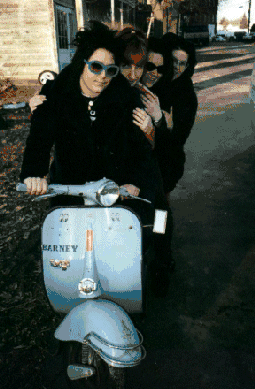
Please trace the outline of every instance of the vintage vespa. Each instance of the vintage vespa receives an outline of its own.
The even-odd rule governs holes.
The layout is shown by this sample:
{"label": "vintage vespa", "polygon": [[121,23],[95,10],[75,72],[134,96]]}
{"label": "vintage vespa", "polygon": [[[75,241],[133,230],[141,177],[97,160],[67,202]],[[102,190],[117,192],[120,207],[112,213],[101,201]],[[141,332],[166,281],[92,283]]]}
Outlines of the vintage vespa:
{"label": "vintage vespa", "polygon": [[[104,177],[102,180],[81,185],[49,185],[48,194],[35,198],[39,200],[62,194],[84,197],[84,206],[56,207],[48,213],[42,226],[42,251],[44,280],[49,301],[55,311],[67,314],[55,333],[55,337],[64,342],[65,362],[69,383],[72,388],[85,388],[120,389],[124,388],[124,368],[138,365],[146,354],[141,333],[135,328],[128,314],[143,312],[143,290],[145,283],[145,266],[142,260],[141,244],[142,240],[142,228],[140,220],[130,208],[114,205],[119,196],[133,198],[127,191]],[[154,232],[164,233],[166,214],[162,211],[156,211]],[[26,191],[26,184],[17,184],[17,191]]]}

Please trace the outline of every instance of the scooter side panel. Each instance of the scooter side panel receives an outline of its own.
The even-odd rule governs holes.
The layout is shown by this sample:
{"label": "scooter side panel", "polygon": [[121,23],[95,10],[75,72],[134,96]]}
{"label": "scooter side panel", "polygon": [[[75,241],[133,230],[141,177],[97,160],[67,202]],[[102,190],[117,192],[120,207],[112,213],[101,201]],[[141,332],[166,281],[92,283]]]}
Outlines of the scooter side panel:
{"label": "scooter side panel", "polygon": [[[57,208],[48,214],[45,220],[42,231],[42,243],[44,278],[48,297],[53,308],[59,312],[68,312],[75,306],[83,302],[88,298],[103,297],[117,302],[129,312],[141,312],[142,298],[141,275],[141,229],[140,222],[136,215],[129,210],[121,207],[107,208],[81,208],[69,207],[67,208]],[[91,294],[81,297],[78,287],[80,281],[86,277],[88,265],[88,253],[86,249],[86,231],[93,229],[93,252],[95,267],[95,276],[97,280],[97,290]],[[53,266],[61,261],[67,261],[66,271],[59,266]]]}

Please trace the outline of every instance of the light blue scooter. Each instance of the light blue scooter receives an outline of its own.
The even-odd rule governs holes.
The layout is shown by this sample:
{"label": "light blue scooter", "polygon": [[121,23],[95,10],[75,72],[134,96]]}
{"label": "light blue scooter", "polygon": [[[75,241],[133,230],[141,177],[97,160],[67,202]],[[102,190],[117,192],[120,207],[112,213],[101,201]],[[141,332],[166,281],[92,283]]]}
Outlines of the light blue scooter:
{"label": "light blue scooter", "polygon": [[[49,212],[43,224],[42,235],[43,271],[47,294],[51,305],[55,311],[67,314],[55,333],[56,338],[65,342],[67,373],[72,388],[105,388],[124,389],[124,368],[138,365],[146,354],[141,333],[134,327],[128,313],[141,313],[143,309],[142,286],[143,282],[141,222],[134,212],[128,208],[120,206],[112,207],[120,196],[133,198],[128,192],[113,182],[105,178],[99,181],[82,185],[49,185],[48,194],[36,197],[36,201],[62,194],[83,197],[85,206],[56,207]],[[158,214],[155,219],[154,232],[164,233],[165,215]],[[17,191],[26,191],[26,184],[17,184]]]}

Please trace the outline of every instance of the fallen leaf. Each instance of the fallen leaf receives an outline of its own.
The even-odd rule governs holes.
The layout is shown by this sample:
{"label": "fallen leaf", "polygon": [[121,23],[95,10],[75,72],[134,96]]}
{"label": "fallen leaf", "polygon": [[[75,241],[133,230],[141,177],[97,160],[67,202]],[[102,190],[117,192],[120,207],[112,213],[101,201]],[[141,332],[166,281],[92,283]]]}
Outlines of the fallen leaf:
{"label": "fallen leaf", "polygon": [[24,208],[24,206],[18,206],[14,209],[17,211],[18,211]]}

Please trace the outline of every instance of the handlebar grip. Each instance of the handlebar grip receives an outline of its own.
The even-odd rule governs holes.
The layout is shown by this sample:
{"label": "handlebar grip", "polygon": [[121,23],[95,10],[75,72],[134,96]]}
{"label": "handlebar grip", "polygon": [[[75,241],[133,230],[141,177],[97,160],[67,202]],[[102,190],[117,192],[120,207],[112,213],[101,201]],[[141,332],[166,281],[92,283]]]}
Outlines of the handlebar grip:
{"label": "handlebar grip", "polygon": [[18,191],[27,192],[27,188],[26,184],[18,183],[16,186],[16,191]]}

